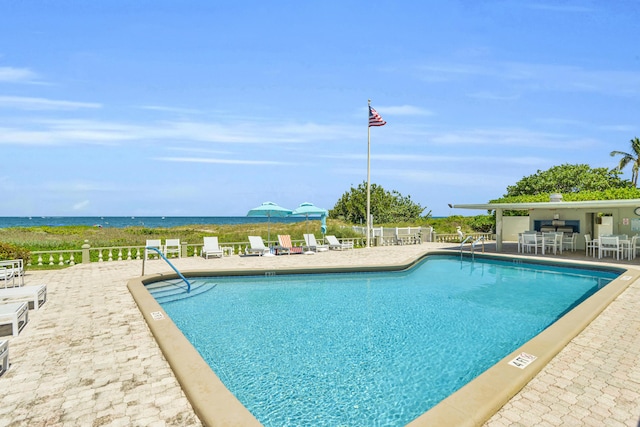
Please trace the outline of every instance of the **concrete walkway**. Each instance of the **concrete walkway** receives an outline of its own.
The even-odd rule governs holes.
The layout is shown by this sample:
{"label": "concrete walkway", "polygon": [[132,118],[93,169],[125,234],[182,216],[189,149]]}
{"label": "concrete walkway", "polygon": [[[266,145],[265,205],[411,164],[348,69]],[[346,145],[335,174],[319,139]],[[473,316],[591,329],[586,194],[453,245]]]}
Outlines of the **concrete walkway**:
{"label": "concrete walkway", "polygon": [[[10,370],[0,378],[0,426],[201,426],[126,287],[128,279],[141,275],[142,261],[118,261],[78,265],[62,270],[26,273],[26,285],[48,284],[48,300],[39,311],[30,311],[30,320],[18,337],[2,337],[10,341]],[[640,415],[640,283],[634,283],[551,362],[546,368],[485,425],[487,426],[604,425],[637,426]],[[174,260],[180,270],[250,269],[404,264],[429,250],[453,245],[423,244],[321,253],[312,256],[244,257],[235,256],[208,260],[193,258]],[[148,261],[146,265],[146,274],[170,271],[163,261]]]}

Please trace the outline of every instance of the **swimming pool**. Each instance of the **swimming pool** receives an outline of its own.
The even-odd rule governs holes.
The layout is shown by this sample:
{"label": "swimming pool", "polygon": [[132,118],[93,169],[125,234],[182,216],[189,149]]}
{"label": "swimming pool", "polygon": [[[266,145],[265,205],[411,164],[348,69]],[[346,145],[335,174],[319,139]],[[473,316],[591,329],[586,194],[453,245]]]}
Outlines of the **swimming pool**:
{"label": "swimming pool", "polygon": [[[226,385],[264,425],[404,425],[424,412],[538,333],[569,309],[616,277],[618,273],[557,267],[546,267],[499,261],[465,260],[449,257],[430,257],[411,270],[392,273],[249,277],[215,277],[215,288],[199,296],[163,304],[164,310],[181,329]],[[202,336],[202,332],[213,332],[211,337]]]}

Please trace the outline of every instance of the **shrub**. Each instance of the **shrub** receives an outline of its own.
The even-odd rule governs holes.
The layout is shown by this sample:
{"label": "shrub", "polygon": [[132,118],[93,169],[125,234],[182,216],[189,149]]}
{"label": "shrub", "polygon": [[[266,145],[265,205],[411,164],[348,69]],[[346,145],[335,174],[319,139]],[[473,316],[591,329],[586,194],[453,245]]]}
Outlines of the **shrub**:
{"label": "shrub", "polygon": [[14,245],[8,243],[0,242],[0,260],[4,260],[21,259],[27,260],[30,256],[30,251]]}

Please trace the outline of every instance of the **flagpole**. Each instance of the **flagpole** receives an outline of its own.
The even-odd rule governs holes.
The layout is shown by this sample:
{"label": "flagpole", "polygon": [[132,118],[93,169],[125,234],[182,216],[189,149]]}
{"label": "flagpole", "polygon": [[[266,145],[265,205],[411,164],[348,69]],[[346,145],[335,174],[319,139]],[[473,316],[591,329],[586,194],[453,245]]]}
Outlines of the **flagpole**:
{"label": "flagpole", "polygon": [[[366,225],[367,231],[366,240],[366,247],[369,248],[370,246],[371,225],[370,216],[370,130],[371,128],[369,123],[367,127],[368,131],[368,137],[367,160],[367,186],[366,209]],[[367,115],[369,115],[370,109],[371,100],[369,98],[368,103]]]}

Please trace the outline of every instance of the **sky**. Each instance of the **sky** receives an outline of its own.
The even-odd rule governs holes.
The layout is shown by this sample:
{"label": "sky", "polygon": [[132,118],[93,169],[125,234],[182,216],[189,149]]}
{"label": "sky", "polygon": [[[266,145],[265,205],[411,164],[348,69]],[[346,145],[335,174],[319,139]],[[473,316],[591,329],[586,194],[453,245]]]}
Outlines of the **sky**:
{"label": "sky", "polygon": [[[640,135],[640,48],[638,32],[639,1],[475,0],[377,2],[352,0],[292,1],[155,1],[0,0],[0,146],[2,151],[0,216],[241,216],[267,200],[293,210],[305,201],[330,210],[345,193],[367,181],[367,148],[370,141],[370,182],[409,197],[434,216],[471,215],[484,213],[450,208],[448,204],[484,203],[503,196],[507,187],[528,176],[557,165],[586,163],[593,167],[616,167],[619,158],[608,155],[612,150],[631,151],[629,140]],[[368,99],[387,124],[368,128]]]}

